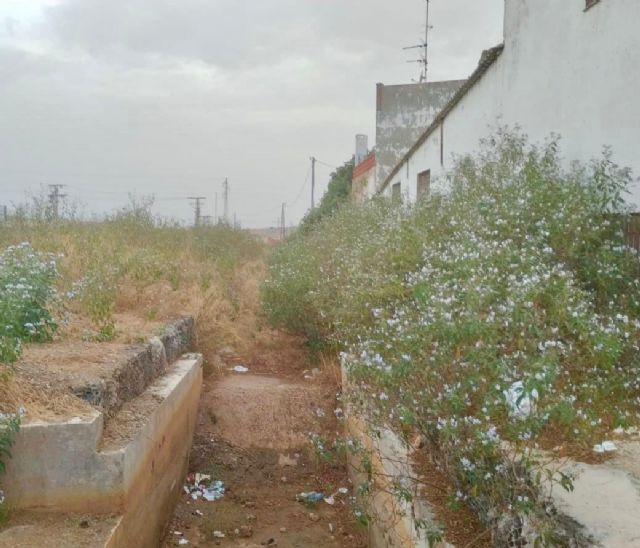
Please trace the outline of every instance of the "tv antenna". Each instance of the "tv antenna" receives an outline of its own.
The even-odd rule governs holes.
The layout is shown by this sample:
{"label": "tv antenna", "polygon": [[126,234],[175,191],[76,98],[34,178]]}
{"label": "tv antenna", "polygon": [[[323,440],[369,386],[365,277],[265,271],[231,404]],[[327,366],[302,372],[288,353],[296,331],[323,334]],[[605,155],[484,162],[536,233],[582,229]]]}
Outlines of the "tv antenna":
{"label": "tv antenna", "polygon": [[429,31],[433,28],[429,22],[429,14],[430,0],[426,0],[426,25],[424,43],[403,48],[403,50],[408,50],[419,49],[423,51],[421,59],[407,61],[407,63],[418,63],[422,65],[421,75],[420,73],[419,83],[426,83],[428,75],[428,45]]}

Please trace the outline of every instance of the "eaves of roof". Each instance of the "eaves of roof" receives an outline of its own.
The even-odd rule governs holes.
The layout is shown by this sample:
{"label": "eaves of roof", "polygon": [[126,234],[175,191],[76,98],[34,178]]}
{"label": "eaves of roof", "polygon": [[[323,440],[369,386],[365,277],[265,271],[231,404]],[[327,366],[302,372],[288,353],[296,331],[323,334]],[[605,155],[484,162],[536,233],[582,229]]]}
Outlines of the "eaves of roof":
{"label": "eaves of roof", "polygon": [[383,192],[398,173],[401,168],[428,138],[440,125],[448,115],[484,75],[498,58],[504,49],[504,43],[483,52],[478,66],[469,78],[459,89],[436,117],[432,123],[424,132],[395,167],[378,189],[377,193]]}

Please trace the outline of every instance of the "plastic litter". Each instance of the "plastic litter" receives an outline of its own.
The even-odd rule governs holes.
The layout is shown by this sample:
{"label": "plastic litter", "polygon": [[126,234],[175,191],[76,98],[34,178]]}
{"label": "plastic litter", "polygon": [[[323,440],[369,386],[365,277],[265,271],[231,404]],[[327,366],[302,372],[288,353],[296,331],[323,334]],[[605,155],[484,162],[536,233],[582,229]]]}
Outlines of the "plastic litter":
{"label": "plastic litter", "polygon": [[593,448],[593,451],[600,454],[608,452],[614,452],[618,449],[614,442],[610,441],[604,441],[600,444],[596,444]]}
{"label": "plastic litter", "polygon": [[334,495],[330,495],[329,497],[325,497],[324,500],[324,502],[332,506],[335,505],[335,500]]}
{"label": "plastic litter", "polygon": [[185,545],[189,544],[189,541],[186,539],[185,538],[181,538],[178,543],[180,545]]}
{"label": "plastic litter", "polygon": [[225,483],[219,480],[211,481],[211,476],[197,473],[188,475],[183,489],[194,501],[202,498],[207,501],[213,502],[222,498],[225,493]]}
{"label": "plastic litter", "polygon": [[233,370],[234,372],[244,374],[249,372],[249,369],[246,367],[242,365],[238,365],[233,368]]}
{"label": "plastic litter", "polygon": [[314,504],[323,500],[324,496],[322,493],[313,491],[315,492],[301,493],[296,496],[296,501],[307,504]]}
{"label": "plastic litter", "polygon": [[517,381],[506,391],[504,393],[509,410],[510,416],[520,419],[524,419],[530,416],[535,411],[535,405],[539,395],[536,389],[531,390],[528,394],[525,391],[523,381]]}
{"label": "plastic litter", "polygon": [[220,539],[225,538],[225,534],[223,532],[216,530],[213,533],[214,538],[218,538]]}
{"label": "plastic litter", "polygon": [[349,489],[347,488],[342,487],[338,489],[338,491],[339,493],[345,495],[349,493]]}
{"label": "plastic litter", "polygon": [[224,496],[225,490],[224,483],[218,480],[213,482],[209,488],[204,490],[202,497],[209,502],[213,502],[220,499]]}

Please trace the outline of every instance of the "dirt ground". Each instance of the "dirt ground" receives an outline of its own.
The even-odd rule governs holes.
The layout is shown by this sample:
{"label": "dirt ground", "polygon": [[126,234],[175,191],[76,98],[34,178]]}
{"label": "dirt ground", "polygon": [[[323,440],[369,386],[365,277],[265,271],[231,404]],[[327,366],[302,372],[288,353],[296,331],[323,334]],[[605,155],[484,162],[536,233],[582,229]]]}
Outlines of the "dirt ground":
{"label": "dirt ground", "polygon": [[[190,464],[190,471],[212,475],[212,479],[225,481],[225,497],[214,502],[194,501],[188,494],[183,494],[167,532],[165,547],[180,545],[186,539],[191,546],[229,546],[246,547],[275,546],[291,548],[332,547],[367,547],[366,532],[354,519],[350,502],[351,487],[344,462],[322,463],[311,447],[309,433],[316,433],[333,438],[340,427],[334,413],[338,386],[335,370],[321,370],[309,363],[301,340],[278,332],[260,331],[244,355],[236,355],[228,348],[223,350],[218,371],[205,379],[201,401],[200,414]],[[317,490],[328,496],[335,493],[335,504],[331,505],[323,501],[308,506],[296,501],[296,494]],[[237,365],[246,366],[250,371],[244,374],[231,371]],[[349,495],[338,493],[339,488],[349,488]]]}

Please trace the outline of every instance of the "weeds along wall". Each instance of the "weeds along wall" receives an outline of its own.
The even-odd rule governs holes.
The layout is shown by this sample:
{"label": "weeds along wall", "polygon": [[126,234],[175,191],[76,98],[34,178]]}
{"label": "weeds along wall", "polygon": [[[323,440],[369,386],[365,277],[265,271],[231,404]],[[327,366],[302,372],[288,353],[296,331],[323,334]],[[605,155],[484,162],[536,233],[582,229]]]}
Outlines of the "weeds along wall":
{"label": "weeds along wall", "polygon": [[[212,358],[217,345],[233,344],[233,320],[243,305],[245,266],[256,263],[254,270],[261,271],[262,245],[249,234],[225,226],[186,228],[157,221],[146,208],[135,205],[101,222],[88,222],[72,219],[50,220],[43,209],[33,206],[23,206],[7,221],[0,224],[0,394],[7,394],[9,384],[5,382],[13,372],[13,365],[19,358],[24,344],[46,342],[55,336],[63,339],[70,336],[65,330],[70,318],[79,324],[83,339],[98,342],[109,341],[120,335],[116,314],[124,312],[161,323],[185,314],[196,316],[198,348],[206,357]],[[20,423],[20,410],[11,407],[12,398],[0,398],[0,475]],[[6,505],[0,490],[0,522]]]}
{"label": "weeds along wall", "polygon": [[85,222],[73,220],[51,221],[33,214],[27,208],[23,208],[0,229],[0,249],[24,242],[36,253],[48,253],[51,263],[57,268],[55,289],[66,305],[92,320],[95,340],[111,340],[115,333],[114,315],[118,300],[124,297],[123,287],[128,285],[134,295],[155,284],[166,283],[174,290],[192,286],[204,294],[216,282],[224,289],[228,289],[239,265],[261,257],[262,246],[250,235],[223,225],[190,229],[156,221],[146,209],[130,208],[102,222]]}
{"label": "weeds along wall", "polygon": [[580,456],[616,428],[640,423],[640,300],[637,253],[625,246],[623,196],[632,174],[612,164],[607,155],[587,166],[563,170],[556,141],[537,148],[516,132],[502,131],[483,144],[478,156],[459,158],[446,180],[447,191],[408,208],[378,201],[361,208],[346,207],[311,231],[295,236],[273,252],[262,294],[266,314],[273,324],[305,334],[313,346],[340,352],[354,391],[348,396],[351,405],[372,421],[372,429],[390,428],[408,438],[419,434],[425,441],[425,450],[448,475],[451,505],[468,504],[490,529],[496,545],[533,538],[549,545],[563,545],[573,534],[548,507],[547,486],[554,483],[571,490],[571,478],[556,472],[546,452],[543,460],[540,451],[562,446],[564,455]]}

